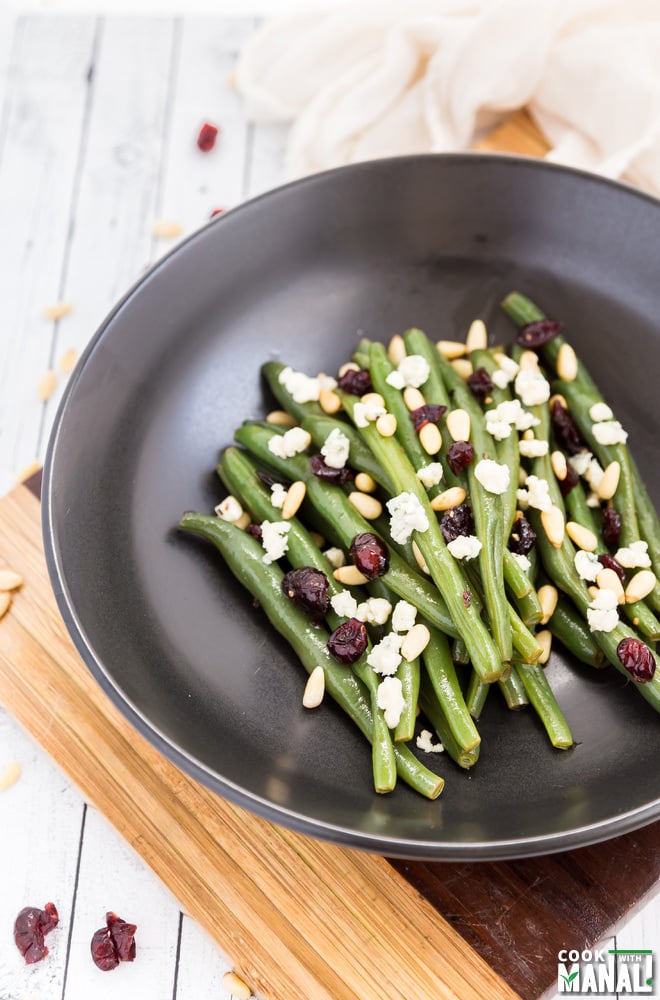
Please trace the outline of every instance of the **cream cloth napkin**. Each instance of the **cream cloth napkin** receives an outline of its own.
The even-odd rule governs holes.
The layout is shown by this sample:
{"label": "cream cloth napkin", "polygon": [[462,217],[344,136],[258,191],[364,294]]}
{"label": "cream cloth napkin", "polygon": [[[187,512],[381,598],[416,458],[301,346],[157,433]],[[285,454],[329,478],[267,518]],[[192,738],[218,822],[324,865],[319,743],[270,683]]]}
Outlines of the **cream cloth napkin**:
{"label": "cream cloth napkin", "polygon": [[479,133],[513,110],[526,106],[552,146],[550,159],[627,179],[660,196],[660,0],[383,0],[377,3],[367,0],[321,12],[296,14],[265,25],[246,45],[239,62],[237,81],[250,117],[259,120],[292,121],[286,153],[286,175],[295,176],[366,159],[408,153],[466,150]]}

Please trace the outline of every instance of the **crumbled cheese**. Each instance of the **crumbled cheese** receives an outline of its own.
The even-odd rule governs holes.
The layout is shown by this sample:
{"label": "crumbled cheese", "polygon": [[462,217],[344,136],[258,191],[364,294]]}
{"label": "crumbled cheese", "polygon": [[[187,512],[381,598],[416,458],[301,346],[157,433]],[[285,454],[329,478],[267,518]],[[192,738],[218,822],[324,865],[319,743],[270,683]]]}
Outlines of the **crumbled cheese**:
{"label": "crumbled cheese", "polygon": [[287,491],[281,483],[274,483],[271,487],[271,503],[274,508],[281,509],[284,503],[286,497]]}
{"label": "crumbled cheese", "polygon": [[599,422],[612,420],[614,416],[613,412],[607,404],[603,402],[599,402],[592,405],[589,411],[589,415],[592,421]]}
{"label": "crumbled cheese", "polygon": [[320,380],[309,376],[301,372],[298,372],[287,366],[280,373],[278,377],[278,382],[283,386],[296,402],[300,404],[313,401],[318,401],[321,388]]}
{"label": "crumbled cheese", "polygon": [[417,476],[424,486],[428,489],[438,484],[443,479],[443,468],[440,462],[433,462],[421,468],[417,472]]}
{"label": "crumbled cheese", "polygon": [[539,419],[527,411],[523,409],[519,399],[503,401],[497,406],[485,412],[486,428],[491,435],[497,440],[503,440],[509,437],[513,426],[521,432],[539,424]]}
{"label": "crumbled cheese", "polygon": [[623,428],[619,421],[612,420],[593,424],[592,431],[594,438],[602,445],[606,445],[625,444],[629,435]]}
{"label": "crumbled cheese", "polygon": [[491,375],[492,383],[503,390],[516,376],[520,370],[519,366],[515,361],[504,354],[499,353],[494,356],[499,366]]}
{"label": "crumbled cheese", "polygon": [[394,729],[398,724],[405,705],[402,684],[398,678],[392,677],[386,677],[379,685],[377,693],[377,702],[378,706],[384,713],[385,722],[390,729]]}
{"label": "crumbled cheese", "polygon": [[385,408],[372,401],[365,403],[361,401],[355,404],[353,412],[354,422],[358,428],[363,428],[367,427],[369,423],[375,421],[387,412]]}
{"label": "crumbled cheese", "polygon": [[390,532],[393,540],[401,544],[407,542],[413,531],[425,532],[429,526],[428,518],[418,498],[412,493],[404,492],[390,499],[386,504],[390,517]]}
{"label": "crumbled cheese", "polygon": [[403,637],[391,631],[378,643],[374,645],[367,657],[367,663],[373,668],[376,673],[386,676],[395,674],[402,659],[400,652]]}
{"label": "crumbled cheese", "polygon": [[593,582],[603,567],[595,553],[582,550],[580,550],[575,553],[574,562],[575,568],[578,575],[582,580]]}
{"label": "crumbled cheese", "polygon": [[416,740],[416,747],[424,752],[433,753],[439,753],[444,751],[444,747],[442,743],[433,743],[433,738],[432,733],[428,730],[425,729],[421,731]]}
{"label": "crumbled cheese", "polygon": [[639,540],[633,542],[628,546],[620,548],[616,553],[615,558],[623,568],[650,568],[652,564],[648,552],[648,542]]}
{"label": "crumbled cheese", "polygon": [[549,493],[549,485],[547,480],[533,475],[529,475],[526,480],[525,487],[517,490],[517,498],[521,508],[525,509],[529,507],[543,511],[547,511],[551,509],[552,503]]}
{"label": "crumbled cheese", "polygon": [[597,491],[604,475],[604,471],[596,458],[592,458],[585,472],[584,477],[593,491]]}
{"label": "crumbled cheese", "polygon": [[460,535],[447,544],[447,548],[454,558],[461,560],[461,559],[470,560],[478,556],[482,548],[482,542],[475,536],[468,536]]}
{"label": "crumbled cheese", "polygon": [[226,521],[233,523],[240,519],[243,513],[243,508],[237,499],[233,496],[229,495],[220,503],[215,508],[215,512],[218,517]]}
{"label": "crumbled cheese", "polygon": [[594,509],[600,508],[601,504],[600,498],[596,492],[590,492],[586,498],[586,503],[587,507]]}
{"label": "crumbled cheese", "polygon": [[338,428],[334,428],[327,437],[321,449],[321,453],[324,458],[326,464],[332,468],[339,469],[344,467],[349,455],[350,445],[349,440],[345,434]]}
{"label": "crumbled cheese", "polygon": [[311,435],[301,427],[295,427],[286,431],[283,435],[277,434],[273,435],[268,441],[268,450],[277,457],[284,459],[291,457],[306,450],[311,442]]}
{"label": "crumbled cheese", "polygon": [[384,598],[369,597],[368,600],[358,605],[354,616],[359,620],[368,624],[379,625],[385,624],[392,610],[392,606],[390,602]]}
{"label": "crumbled cheese", "polygon": [[550,384],[538,368],[528,368],[522,370],[517,374],[514,385],[516,394],[520,397],[525,406],[530,406],[539,405],[547,401],[550,396]]}
{"label": "crumbled cheese", "polygon": [[349,590],[344,590],[334,595],[329,599],[333,610],[339,617],[351,618],[356,617],[358,606],[357,602]]}
{"label": "crumbled cheese", "polygon": [[346,557],[344,552],[338,547],[331,547],[323,551],[324,555],[334,569],[338,569],[346,564]]}
{"label": "crumbled cheese", "polygon": [[392,616],[391,624],[394,631],[406,633],[414,626],[417,613],[417,607],[404,600],[399,600],[396,604]]}
{"label": "crumbled cheese", "polygon": [[502,494],[507,490],[510,480],[510,472],[507,465],[498,463],[490,459],[482,459],[476,465],[474,471],[475,477],[488,492],[495,494]]}
{"label": "crumbled cheese", "polygon": [[319,382],[319,386],[320,390],[334,390],[338,384],[336,379],[323,373],[319,373],[317,377],[317,381]]}
{"label": "crumbled cheese", "polygon": [[617,608],[618,602],[617,594],[613,591],[608,589],[600,589],[591,602],[587,611],[587,619],[589,627],[592,632],[598,631],[609,632],[616,628],[619,621]]}
{"label": "crumbled cheese", "polygon": [[549,447],[548,442],[536,439],[527,440],[521,439],[519,443],[519,451],[521,456],[531,458],[541,457],[548,454]]}
{"label": "crumbled cheese", "polygon": [[520,553],[512,553],[512,556],[521,567],[526,574],[531,566],[531,562],[527,555]]}
{"label": "crumbled cheese", "polygon": [[579,476],[584,476],[594,456],[588,451],[582,451],[568,458],[568,463]]}
{"label": "crumbled cheese", "polygon": [[265,521],[261,523],[262,543],[265,552],[263,559],[264,564],[269,564],[283,557],[288,550],[288,540],[287,536],[291,526],[290,522],[273,522]]}
{"label": "crumbled cheese", "polygon": [[408,355],[401,360],[396,370],[391,372],[386,379],[387,383],[395,388],[400,389],[410,386],[410,387],[419,388],[428,380],[430,373],[430,366],[424,357],[419,355]]}

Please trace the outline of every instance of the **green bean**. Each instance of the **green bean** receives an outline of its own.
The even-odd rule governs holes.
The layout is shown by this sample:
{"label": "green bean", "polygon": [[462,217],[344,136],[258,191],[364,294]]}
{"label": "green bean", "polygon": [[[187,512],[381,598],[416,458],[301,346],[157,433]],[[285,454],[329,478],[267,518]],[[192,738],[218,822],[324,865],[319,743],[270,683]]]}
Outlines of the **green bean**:
{"label": "green bean", "polygon": [[524,624],[529,628],[538,624],[543,616],[541,605],[536,591],[533,588],[530,593],[521,598],[517,599],[515,603],[519,614]]}
{"label": "green bean", "polygon": [[323,411],[317,401],[297,403],[285,387],[278,379],[287,366],[274,361],[264,363],[261,367],[261,372],[269,386],[273,395],[283,408],[300,423],[305,416],[314,415],[323,415]]}
{"label": "green bean", "polygon": [[419,694],[420,678],[421,672],[419,658],[409,661],[402,659],[396,675],[401,682],[404,702],[404,708],[401,714],[399,722],[394,731],[394,743],[409,742],[414,734]]}
{"label": "green bean", "polygon": [[[214,544],[237,579],[258,600],[272,625],[291,645],[309,674],[319,663],[324,669],[326,688],[329,694],[355,723],[371,743],[374,737],[373,717],[363,684],[353,673],[334,661],[327,649],[328,633],[323,629],[314,627],[304,613],[282,597],[281,585],[283,574],[277,564],[266,565],[263,561],[263,550],[257,541],[234,525],[217,518],[190,512],[181,517],[180,526],[183,530],[198,534]],[[398,775],[419,792],[429,798],[437,798],[444,785],[444,780],[419,763],[407,747],[395,746],[394,753]]]}
{"label": "green bean", "polygon": [[477,744],[467,751],[460,746],[453,735],[446,716],[428,676],[423,673],[420,688],[420,705],[422,709],[450,757],[462,768],[468,769],[474,766],[478,761],[481,744]]}
{"label": "green bean", "polygon": [[449,645],[444,635],[431,627],[431,638],[422,655],[426,673],[437,698],[442,707],[450,730],[458,745],[464,750],[471,750],[480,743],[481,738],[467,709],[456,672]]}
{"label": "green bean", "polygon": [[585,491],[581,483],[579,481],[566,495],[564,499],[568,515],[571,520],[582,525],[597,535],[599,534],[599,528],[594,510],[588,506]]}
{"label": "green bean", "polygon": [[564,598],[559,598],[555,609],[546,626],[558,640],[580,661],[596,668],[603,668],[606,664],[603,652],[595,642],[592,634],[572,604]]}
{"label": "green bean", "polygon": [[470,662],[469,653],[463,639],[460,636],[453,640],[452,649],[452,659],[455,664],[467,665]]}
{"label": "green bean", "polygon": [[480,718],[492,685],[483,683],[476,672],[472,670],[470,676],[466,696],[466,705],[470,715],[477,722]]}
{"label": "green bean", "polygon": [[553,746],[559,749],[567,749],[573,745],[573,739],[567,722],[550,686],[542,666],[535,664],[516,664],[517,670],[531,703],[544,726]]}
{"label": "green bean", "polygon": [[514,661],[511,666],[511,671],[509,676],[504,680],[497,683],[505,699],[507,706],[510,710],[518,710],[526,707],[529,703],[529,699],[527,695],[526,689],[521,679],[519,670]]}

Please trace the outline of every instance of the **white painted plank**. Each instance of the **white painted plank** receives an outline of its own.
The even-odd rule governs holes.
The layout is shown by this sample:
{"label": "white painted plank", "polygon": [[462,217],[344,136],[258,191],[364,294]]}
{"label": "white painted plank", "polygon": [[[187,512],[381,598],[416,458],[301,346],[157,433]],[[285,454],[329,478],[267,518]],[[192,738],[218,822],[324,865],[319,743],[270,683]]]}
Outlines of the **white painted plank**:
{"label": "white painted plank", "polygon": [[7,109],[5,101],[7,95],[9,80],[12,69],[19,54],[23,23],[18,24],[18,20],[12,11],[5,9],[0,5],[0,159],[2,155],[7,122],[6,115]]}
{"label": "white painted plank", "polygon": [[0,242],[0,300],[3,304],[2,347],[0,354],[0,494],[11,486],[14,472],[34,459],[44,407],[36,393],[36,381],[48,365],[54,324],[41,317],[42,308],[59,297],[62,262],[68,234],[71,202],[75,183],[88,88],[86,77],[92,58],[95,27],[94,20],[44,17],[26,20],[20,56],[10,88],[5,147],[0,165],[0,217],[3,221],[3,238]]}
{"label": "white painted plank", "polygon": [[[175,900],[137,855],[96,810],[90,807],[87,811],[79,878],[79,888],[72,930],[66,985],[62,1000],[115,1000],[119,995],[144,1000],[160,1000],[172,996],[179,923],[179,908]],[[137,925],[135,962],[123,963],[110,972],[103,972],[94,965],[89,951],[93,932],[104,926],[106,911],[112,911],[125,920]]]}
{"label": "white painted plank", "polygon": [[[252,30],[254,22],[249,18],[232,20],[192,18],[182,23],[171,118],[168,132],[166,162],[158,212],[162,218],[176,222],[183,228],[184,237],[207,222],[214,208],[232,208],[242,200],[243,194],[247,125],[240,100],[231,82],[239,47]],[[214,150],[204,153],[197,148],[196,141],[199,129],[205,120],[220,127],[220,132]],[[157,257],[171,249],[176,240],[157,240],[154,249]]]}
{"label": "white painted plank", "polygon": [[250,126],[251,140],[249,144],[249,162],[246,169],[247,182],[245,196],[251,198],[259,195],[283,183],[284,177],[283,165],[286,139],[288,132],[287,126],[277,123],[256,123]]}
{"label": "white painted plank", "polygon": [[172,1000],[230,1000],[231,995],[223,985],[223,975],[232,969],[231,961],[205,932],[191,919],[184,916],[183,920],[176,995]]}
{"label": "white painted plank", "polygon": [[[44,999],[60,997],[63,985],[83,808],[82,798],[51,760],[4,711],[0,709],[0,773],[9,763],[18,762],[23,770],[16,784],[0,794],[0,886],[0,924],[2,944],[0,948],[0,997],[4,1000],[17,1000],[30,994]],[[49,901],[56,905],[61,923],[46,938],[49,954],[42,962],[27,966],[12,942],[12,929],[16,915],[25,906],[43,907]]]}
{"label": "white painted plank", "polygon": [[143,273],[150,259],[152,227],[163,154],[163,140],[167,116],[168,81],[170,77],[175,24],[171,19],[111,18],[103,22],[94,69],[92,101],[78,192],[73,207],[74,227],[64,274],[63,298],[73,304],[73,310],[58,323],[52,354],[52,365],[59,375],[58,388],[47,405],[39,448],[42,455],[67,377],[59,370],[63,354],[72,349],[80,353],[112,307]]}

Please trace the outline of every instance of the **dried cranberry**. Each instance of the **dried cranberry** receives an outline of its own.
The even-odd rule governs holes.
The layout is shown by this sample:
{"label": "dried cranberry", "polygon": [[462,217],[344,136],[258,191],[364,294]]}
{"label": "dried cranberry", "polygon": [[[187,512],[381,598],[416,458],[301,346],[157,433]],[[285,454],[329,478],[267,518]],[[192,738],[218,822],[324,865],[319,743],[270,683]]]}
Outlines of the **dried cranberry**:
{"label": "dried cranberry", "polygon": [[466,609],[470,607],[472,600],[472,595],[470,589],[464,589],[462,596],[463,602]]}
{"label": "dried cranberry", "polygon": [[216,208],[211,211],[209,218],[213,218],[219,215],[224,213],[225,209],[223,208]]}
{"label": "dried cranberry", "polygon": [[640,683],[644,683],[653,680],[656,666],[654,657],[650,648],[637,638],[627,637],[620,641],[616,648],[617,656],[622,665],[632,676],[634,680]]}
{"label": "dried cranberry", "polygon": [[579,481],[579,476],[573,467],[567,464],[567,470],[565,478],[562,480],[557,480],[560,491],[563,497],[567,496],[571,491],[572,489],[576,487]]}
{"label": "dried cranberry", "polygon": [[604,568],[608,568],[613,570],[619,578],[621,583],[625,588],[626,580],[626,574],[624,569],[618,561],[614,557],[607,554],[598,554],[598,560]]}
{"label": "dried cranberry", "polygon": [[136,955],[135,934],[137,927],[133,924],[128,923],[112,912],[106,912],[106,926],[95,931],[92,937],[90,948],[93,960],[96,966],[103,971],[109,971],[115,968],[122,961],[132,962]]}
{"label": "dried cranberry", "polygon": [[447,455],[447,461],[453,473],[457,475],[461,473],[472,461],[475,453],[473,446],[470,442],[462,441],[454,441],[448,450]]}
{"label": "dried cranberry", "polygon": [[542,320],[530,323],[520,329],[516,337],[516,342],[524,347],[536,350],[544,346],[554,338],[558,334],[562,327],[562,323],[552,320],[544,319]]}
{"label": "dried cranberry", "polygon": [[446,412],[446,407],[442,405],[430,404],[426,404],[411,411],[410,416],[416,431],[420,431],[422,427],[429,423],[438,423],[442,416]]}
{"label": "dried cranberry", "polygon": [[263,470],[259,469],[256,474],[259,480],[269,489],[271,489],[273,485],[278,484],[282,485],[285,490],[288,490],[291,483],[284,480],[280,477],[275,476]]}
{"label": "dried cranberry", "polygon": [[485,368],[481,367],[468,376],[467,383],[473,395],[477,398],[483,401],[491,392],[493,388],[493,384],[489,374]]}
{"label": "dried cranberry", "polygon": [[469,536],[474,535],[475,529],[473,514],[472,509],[468,504],[462,504],[444,513],[440,521],[440,526],[445,542],[448,543],[454,540],[460,535]]}
{"label": "dried cranberry", "polygon": [[353,478],[353,471],[347,467],[337,468],[327,465],[322,455],[318,454],[310,457],[309,461],[312,472],[317,477],[327,482],[337,485],[342,485]]}
{"label": "dried cranberry", "polygon": [[389,554],[386,545],[375,535],[369,532],[364,532],[355,536],[351,544],[349,551],[357,568],[370,581],[386,574],[389,567]]}
{"label": "dried cranberry", "polygon": [[43,959],[48,953],[48,949],[44,942],[44,936],[57,926],[59,919],[57,910],[53,902],[47,902],[43,910],[36,907],[26,907],[21,910],[15,919],[14,928],[14,942],[25,960],[26,964],[33,964]]}
{"label": "dried cranberry", "polygon": [[346,664],[355,663],[362,655],[367,647],[368,637],[366,626],[356,618],[351,618],[339,626],[329,637],[327,647],[332,656],[340,662]]}
{"label": "dried cranberry", "polygon": [[352,395],[361,396],[372,391],[372,385],[370,373],[367,369],[354,370],[350,369],[343,374],[338,380],[338,385],[343,391]]}
{"label": "dried cranberry", "polygon": [[327,613],[330,606],[330,600],[328,594],[328,579],[322,571],[311,567],[305,567],[291,570],[283,577],[281,586],[284,594],[298,607],[318,619],[323,618]]}
{"label": "dried cranberry", "polygon": [[585,443],[575,422],[567,409],[559,400],[555,399],[552,404],[551,411],[551,419],[553,432],[557,441],[569,455],[574,455],[587,449]]}
{"label": "dried cranberry", "polygon": [[622,519],[618,512],[613,508],[604,508],[602,515],[602,534],[604,542],[608,548],[613,549],[618,547],[622,526]]}
{"label": "dried cranberry", "polygon": [[219,130],[218,127],[206,121],[200,128],[197,139],[197,147],[203,152],[209,152],[214,148]]}
{"label": "dried cranberry", "polygon": [[528,520],[523,515],[514,522],[508,542],[508,547],[511,552],[522,555],[527,555],[534,545],[537,537],[536,534]]}
{"label": "dried cranberry", "polygon": [[257,523],[251,522],[246,529],[247,533],[257,540],[262,542],[262,530],[261,525]]}

